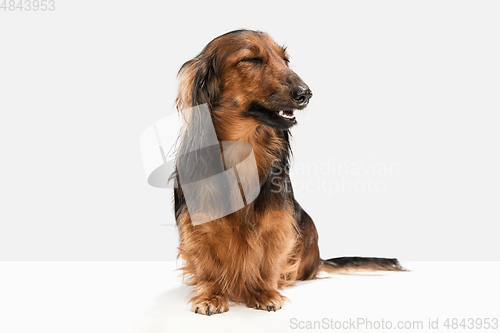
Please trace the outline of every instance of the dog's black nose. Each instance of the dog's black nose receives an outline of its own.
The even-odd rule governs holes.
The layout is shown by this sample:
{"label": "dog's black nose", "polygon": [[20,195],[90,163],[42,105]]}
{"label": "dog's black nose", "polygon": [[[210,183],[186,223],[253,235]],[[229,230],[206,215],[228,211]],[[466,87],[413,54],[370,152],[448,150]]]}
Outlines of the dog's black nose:
{"label": "dog's black nose", "polygon": [[292,99],[299,107],[307,105],[309,101],[312,96],[312,91],[306,86],[299,86],[301,85],[297,86],[291,91],[291,95]]}

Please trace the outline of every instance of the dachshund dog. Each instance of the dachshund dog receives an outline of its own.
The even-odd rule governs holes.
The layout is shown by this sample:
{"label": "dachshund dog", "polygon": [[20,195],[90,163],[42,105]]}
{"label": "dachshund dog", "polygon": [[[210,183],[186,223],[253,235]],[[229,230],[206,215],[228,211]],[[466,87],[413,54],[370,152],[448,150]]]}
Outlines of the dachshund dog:
{"label": "dachshund dog", "polygon": [[[230,214],[202,224],[194,224],[191,218],[183,189],[178,185],[174,191],[176,221],[180,236],[179,255],[183,261],[183,273],[190,285],[195,286],[196,295],[190,300],[192,311],[208,316],[228,311],[229,302],[242,302],[249,307],[269,311],[279,310],[285,299],[278,290],[299,280],[314,279],[320,270],[331,272],[346,270],[404,270],[396,259],[351,257],[322,260],[319,254],[317,231],[312,219],[295,200],[288,175],[279,171],[287,169],[290,155],[290,128],[297,123],[294,114],[307,106],[313,93],[297,74],[289,68],[289,57],[285,48],[278,45],[264,32],[249,30],[236,30],[217,37],[206,46],[199,55],[185,63],[179,71],[180,83],[176,104],[179,112],[198,105],[207,104],[218,141],[237,141],[249,144],[253,150],[260,189],[258,196],[243,208]],[[186,123],[187,131],[205,131],[195,118]],[[179,180],[179,171],[181,167],[178,163],[171,179]],[[189,140],[180,136],[180,148]],[[212,192],[200,190],[200,194],[208,196]]]}

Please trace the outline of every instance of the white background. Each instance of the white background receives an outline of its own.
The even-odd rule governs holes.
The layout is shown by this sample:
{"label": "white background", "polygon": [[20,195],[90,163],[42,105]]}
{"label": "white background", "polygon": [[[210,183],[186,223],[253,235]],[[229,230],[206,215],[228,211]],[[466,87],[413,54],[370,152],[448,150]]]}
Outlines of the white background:
{"label": "white background", "polygon": [[213,38],[232,29],[245,28],[267,31],[279,44],[287,44],[292,67],[315,93],[308,108],[298,115],[299,126],[293,128],[295,164],[321,165],[329,161],[367,166],[371,163],[397,163],[399,172],[388,175],[345,175],[348,182],[382,181],[386,188],[380,193],[344,191],[325,193],[320,185],[340,181],[340,175],[311,173],[291,174],[299,202],[314,219],[320,235],[322,257],[353,255],[398,257],[404,260],[499,260],[498,237],[500,186],[499,130],[500,52],[500,3],[492,1],[434,1],[252,2],[82,1],[57,1],[55,12],[0,12],[0,147],[2,154],[0,181],[0,260],[172,260],[176,257],[177,235],[174,226],[171,192],[150,187],[143,172],[139,142],[143,129],[172,112],[177,87],[176,74],[182,63],[196,55]]}

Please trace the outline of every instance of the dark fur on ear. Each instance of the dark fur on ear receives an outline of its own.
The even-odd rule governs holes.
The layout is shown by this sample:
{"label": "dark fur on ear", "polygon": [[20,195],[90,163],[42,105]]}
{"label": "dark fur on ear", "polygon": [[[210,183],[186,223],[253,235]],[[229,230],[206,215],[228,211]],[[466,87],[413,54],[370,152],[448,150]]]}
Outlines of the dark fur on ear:
{"label": "dark fur on ear", "polygon": [[[176,160],[176,168],[170,178],[175,180],[178,185],[181,181],[179,170],[190,179],[204,179],[211,176],[215,173],[213,165],[217,166],[217,163],[213,163],[212,158],[221,155],[214,150],[220,147],[204,147],[203,144],[207,142],[214,142],[213,126],[208,114],[206,114],[206,108],[199,105],[207,104],[210,114],[214,109],[220,96],[221,82],[219,74],[217,56],[214,50],[208,51],[206,47],[199,55],[183,64],[179,71],[180,83],[176,103],[177,110],[184,121],[177,143]],[[175,191],[175,209],[177,223],[182,214],[186,213],[186,203],[182,189],[177,185]],[[199,196],[211,197],[206,192],[206,188],[200,188]]]}
{"label": "dark fur on ear", "polygon": [[216,104],[220,95],[221,82],[219,74],[217,57],[214,53],[203,50],[198,56],[184,63],[179,71],[178,75],[181,79],[178,96],[176,102],[179,113],[184,109],[194,106],[206,103],[211,111]]}

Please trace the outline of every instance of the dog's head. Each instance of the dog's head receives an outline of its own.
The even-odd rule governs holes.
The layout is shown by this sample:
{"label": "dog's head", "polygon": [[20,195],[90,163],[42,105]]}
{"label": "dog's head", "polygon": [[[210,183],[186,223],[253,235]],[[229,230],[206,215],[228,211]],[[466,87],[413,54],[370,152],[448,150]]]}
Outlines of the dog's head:
{"label": "dog's head", "polygon": [[198,56],[184,64],[179,72],[181,80],[177,104],[179,111],[200,104],[207,103],[213,115],[223,112],[225,117],[236,119],[248,118],[278,130],[286,130],[297,123],[293,111],[302,109],[307,106],[312,95],[311,90],[288,65],[289,58],[285,48],[279,46],[266,34],[261,32],[248,30],[238,30],[227,33],[216,38],[207,45]]}

